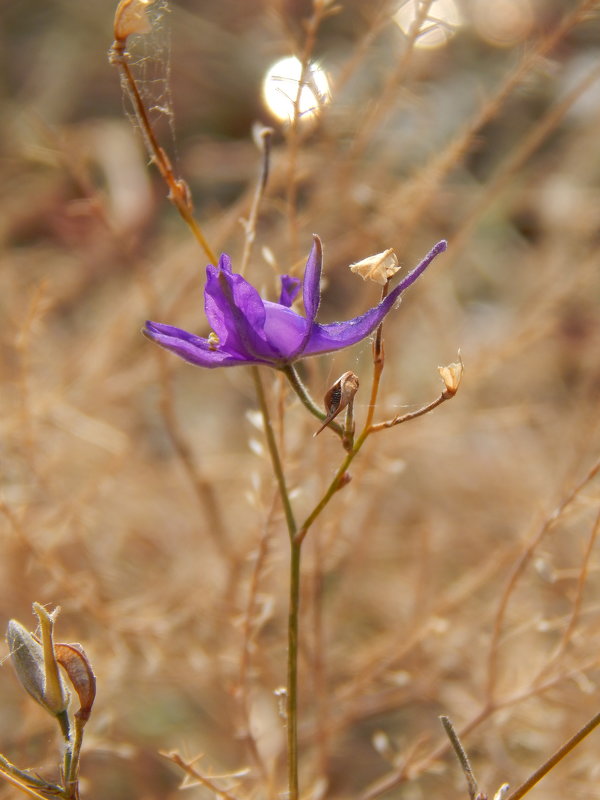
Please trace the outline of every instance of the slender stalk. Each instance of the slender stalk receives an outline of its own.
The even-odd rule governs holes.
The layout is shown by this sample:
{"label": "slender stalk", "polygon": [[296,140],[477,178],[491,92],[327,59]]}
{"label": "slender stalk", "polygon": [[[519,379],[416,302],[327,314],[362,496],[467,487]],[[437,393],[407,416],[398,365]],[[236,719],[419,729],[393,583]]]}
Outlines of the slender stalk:
{"label": "slender stalk", "polygon": [[255,239],[259,207],[267,184],[270,167],[270,158],[273,129],[269,128],[263,128],[259,133],[262,153],[262,158],[260,175],[256,187],[248,219],[243,221],[245,232],[244,248],[239,272],[242,276],[245,275],[250,258]]}
{"label": "slender stalk", "polygon": [[371,425],[368,433],[375,433],[405,422],[409,421],[425,414],[431,411],[451,397],[444,392],[438,398],[422,407],[412,412],[397,416],[389,420]]}
{"label": "slender stalk", "polygon": [[149,153],[169,189],[168,197],[190,229],[211,262],[216,264],[216,257],[205,237],[199,224],[193,216],[193,205],[189,189],[185,181],[175,177],[171,162],[165,151],[159,144],[153,129],[146,109],[133,74],[129,66],[126,39],[116,39],[110,51],[110,62],[118,67],[121,72],[122,84],[129,95]]}
{"label": "slender stalk", "polygon": [[79,764],[83,739],[83,729],[85,724],[76,714],[74,719],[71,756],[69,772],[65,772],[65,786],[68,798],[74,800],[78,800],[79,796],[78,775],[79,777]]}
{"label": "slender stalk", "polygon": [[327,505],[333,496],[344,484],[346,474],[348,468],[361,448],[369,434],[369,429],[364,429],[355,443],[353,447],[343,460],[334,477],[320,500],[307,517],[300,527],[295,537],[296,541],[302,542],[311,526]]}
{"label": "slender stalk", "polygon": [[302,540],[291,539],[289,591],[287,687],[287,727],[289,800],[297,800],[299,796],[298,765],[298,649],[299,627],[301,554]]}
{"label": "slender stalk", "polygon": [[[383,337],[383,321],[377,328],[375,340],[373,344],[373,374],[371,388],[371,392],[366,421],[364,427],[364,432],[371,428],[377,402],[378,391],[385,360]],[[389,281],[383,286],[381,298],[382,302],[387,295],[389,288]]]}
{"label": "slender stalk", "polygon": [[[70,724],[68,715],[66,710],[56,716],[64,741],[63,775],[66,789],[68,789],[68,782],[73,769],[73,744]],[[67,792],[69,798],[70,796]]]}
{"label": "slender stalk", "polygon": [[237,797],[227,790],[220,788],[213,778],[209,778],[201,774],[193,767],[193,763],[188,763],[176,753],[159,753],[163,756],[171,761],[178,766],[197,782],[207,789],[217,797],[222,798],[222,800],[237,800]]}
{"label": "slender stalk", "polygon": [[42,779],[30,772],[18,768],[2,755],[0,755],[0,775],[21,788],[25,785],[30,791],[35,792],[34,796],[39,796],[35,790],[50,792],[56,795],[60,795],[62,789],[59,785],[50,783]]}
{"label": "slender stalk", "polygon": [[467,782],[470,800],[475,800],[478,793],[478,785],[467,755],[450,719],[446,715],[439,718],[458,759],[464,774]]}
{"label": "slender stalk", "polygon": [[286,711],[288,758],[288,782],[289,800],[298,800],[299,794],[298,769],[298,645],[300,598],[301,541],[296,538],[297,527],[290,501],[278,447],[270,416],[263,385],[258,367],[252,367],[251,371],[262,416],[267,443],[284,510],[290,541],[290,574],[288,622],[288,650]]}
{"label": "slender stalk", "polygon": [[[291,386],[303,404],[311,414],[321,421],[325,420],[328,414],[319,407],[311,396],[298,374],[294,365],[290,364],[281,370],[286,376]],[[342,438],[344,437],[344,428],[338,422],[333,421],[327,426]]]}
{"label": "slender stalk", "polygon": [[595,715],[572,737],[566,742],[543,764],[520,786],[505,799],[507,800],[519,800],[526,794],[550,771],[570,752],[600,724],[600,712]]}
{"label": "slender stalk", "polygon": [[270,416],[264,388],[258,367],[252,366],[251,371],[260,408],[268,447],[283,506],[290,539],[294,538],[296,531],[296,524],[288,492],[278,447]]}
{"label": "slender stalk", "polygon": [[301,67],[297,88],[293,103],[293,112],[287,133],[288,161],[286,183],[287,187],[286,198],[288,225],[291,253],[295,254],[297,250],[297,206],[298,184],[297,166],[302,138],[299,128],[301,120],[301,100],[303,92],[310,69],[310,59],[316,43],[317,32],[322,21],[328,14],[326,3],[315,3],[313,5],[313,14],[305,21],[304,26],[306,35],[302,52],[300,57]]}
{"label": "slender stalk", "polygon": [[355,424],[354,417],[353,400],[351,400],[347,407],[345,417],[343,441],[344,448],[348,451],[352,450],[354,442]]}
{"label": "slender stalk", "polygon": [[23,782],[20,778],[7,772],[0,768],[0,776],[24,793],[39,800],[47,800],[47,794],[42,795],[37,790]]}

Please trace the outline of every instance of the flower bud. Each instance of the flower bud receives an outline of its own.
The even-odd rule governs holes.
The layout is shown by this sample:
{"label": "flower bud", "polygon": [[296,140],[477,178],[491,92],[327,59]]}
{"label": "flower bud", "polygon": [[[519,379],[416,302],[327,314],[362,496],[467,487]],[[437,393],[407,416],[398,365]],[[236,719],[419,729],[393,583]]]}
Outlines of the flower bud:
{"label": "flower bud", "polygon": [[359,274],[365,280],[370,280],[382,286],[400,269],[395,251],[391,248],[379,253],[371,256],[350,265],[351,272]]}
{"label": "flower bud", "polygon": [[[8,621],[7,640],[12,660],[18,677],[22,685],[29,694],[52,715],[58,716],[66,710],[69,700],[69,693],[58,670],[52,643],[52,632],[53,618],[40,606],[34,603],[34,609],[40,618],[42,625],[42,643],[15,619]],[[37,611],[42,608],[43,616]]]}
{"label": "flower bud", "polygon": [[44,697],[43,651],[40,642],[16,620],[12,619],[8,622],[7,635],[7,640],[12,661],[21,684],[30,695],[41,705],[45,705]]}
{"label": "flower bud", "polygon": [[459,352],[459,362],[454,362],[446,366],[438,367],[438,370],[445,386],[445,390],[443,394],[446,399],[453,397],[456,393],[459,387],[464,369],[464,366]]}
{"label": "flower bud", "polygon": [[359,379],[353,372],[347,371],[332,385],[325,395],[324,400],[325,409],[327,414],[320,429],[313,435],[316,436],[344,409],[352,404],[355,395],[359,387]]}

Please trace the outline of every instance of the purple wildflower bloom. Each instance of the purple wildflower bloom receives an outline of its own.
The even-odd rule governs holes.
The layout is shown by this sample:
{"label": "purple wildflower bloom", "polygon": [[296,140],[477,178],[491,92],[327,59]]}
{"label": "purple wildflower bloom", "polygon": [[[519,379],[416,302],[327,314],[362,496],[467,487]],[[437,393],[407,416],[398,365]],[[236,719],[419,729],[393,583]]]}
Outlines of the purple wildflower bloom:
{"label": "purple wildflower bloom", "polygon": [[306,265],[302,287],[305,316],[292,311],[291,306],[300,289],[300,280],[286,275],[281,277],[282,288],[279,303],[263,300],[257,291],[240,275],[233,272],[229,256],[221,254],[218,267],[209,264],[204,294],[206,316],[214,333],[207,338],[202,338],[186,331],[169,325],[148,321],[143,332],[146,336],[192,364],[209,368],[247,364],[261,364],[282,368],[301,358],[327,353],[351,346],[373,333],[396,303],[403,291],[415,281],[437,255],[446,249],[446,241],[439,241],[420,263],[377,305],[362,315],[344,322],[320,324],[315,321],[320,301],[320,281],[322,265],[322,248],[320,239],[314,235],[314,242]]}

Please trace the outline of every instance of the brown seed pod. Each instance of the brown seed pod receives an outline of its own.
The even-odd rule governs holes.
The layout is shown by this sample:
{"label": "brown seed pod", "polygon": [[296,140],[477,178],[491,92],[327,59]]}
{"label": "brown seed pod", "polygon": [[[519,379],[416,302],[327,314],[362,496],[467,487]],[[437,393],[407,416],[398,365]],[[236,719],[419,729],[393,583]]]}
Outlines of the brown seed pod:
{"label": "brown seed pod", "polygon": [[324,405],[326,410],[327,416],[319,430],[313,435],[316,436],[343,410],[352,403],[355,395],[359,387],[359,379],[353,372],[347,371],[332,385],[325,395],[324,400]]}
{"label": "brown seed pod", "polygon": [[147,16],[147,8],[154,0],[121,0],[116,11],[114,21],[114,35],[116,42],[124,43],[129,36],[135,34],[142,34],[149,33],[152,29]]}

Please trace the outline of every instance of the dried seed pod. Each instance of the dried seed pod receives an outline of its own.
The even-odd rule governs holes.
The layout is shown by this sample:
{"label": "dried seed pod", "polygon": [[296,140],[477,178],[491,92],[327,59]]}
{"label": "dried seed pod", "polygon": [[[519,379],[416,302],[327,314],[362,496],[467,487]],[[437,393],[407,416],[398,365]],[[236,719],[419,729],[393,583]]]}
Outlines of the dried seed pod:
{"label": "dried seed pod", "polygon": [[84,724],[89,719],[96,692],[96,678],[90,663],[82,647],[77,643],[56,643],[55,648],[56,658],[58,662],[65,670],[79,698],[80,708],[75,714]]}
{"label": "dried seed pod", "polygon": [[142,34],[149,33],[152,29],[150,22],[147,15],[147,8],[155,0],[121,0],[115,13],[114,22],[114,33],[115,41],[121,43],[125,42],[128,37],[134,34]]}
{"label": "dried seed pod", "polygon": [[324,404],[327,415],[321,427],[313,436],[317,436],[338,414],[352,403],[355,395],[359,387],[359,381],[357,376],[351,371],[347,371],[332,385],[325,395],[324,400]]}
{"label": "dried seed pod", "polygon": [[350,265],[350,270],[354,273],[359,274],[365,280],[370,280],[383,286],[400,268],[396,254],[394,250],[391,248],[379,253],[368,257],[360,261]]}
{"label": "dried seed pod", "polygon": [[464,367],[459,350],[459,361],[445,366],[437,367],[445,386],[444,397],[448,399],[454,396],[458,390],[461,381]]}

